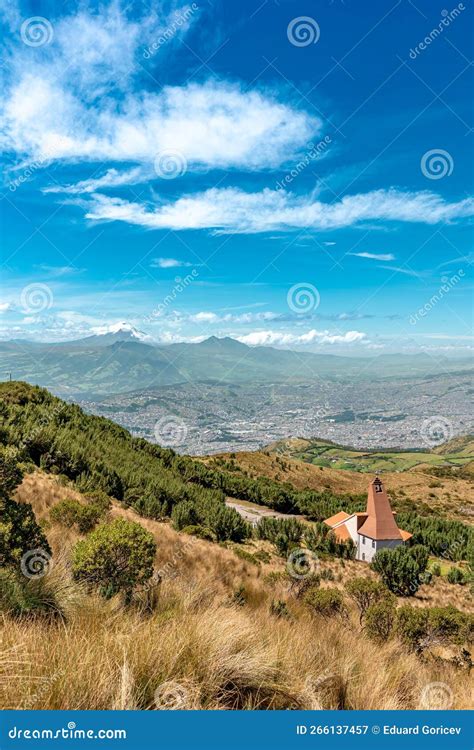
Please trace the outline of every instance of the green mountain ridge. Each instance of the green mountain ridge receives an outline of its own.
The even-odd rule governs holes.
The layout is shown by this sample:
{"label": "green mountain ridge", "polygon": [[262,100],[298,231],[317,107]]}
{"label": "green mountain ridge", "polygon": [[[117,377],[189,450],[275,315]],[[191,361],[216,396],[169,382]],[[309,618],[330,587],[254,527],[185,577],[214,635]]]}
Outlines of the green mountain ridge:
{"label": "green mountain ridge", "polygon": [[[194,382],[251,383],[294,383],[311,382],[321,378],[332,381],[366,381],[375,378],[395,378],[438,377],[440,362],[427,355],[382,355],[366,358],[292,351],[260,346],[251,347],[228,337],[220,339],[213,336],[200,343],[183,343],[159,345],[141,339],[145,334],[134,333],[127,329],[74,341],[54,343],[19,341],[0,342],[0,380],[22,380],[48,388],[65,397],[104,395],[129,392],[156,387]],[[471,360],[450,360],[443,357],[443,372],[465,373],[473,369]]]}

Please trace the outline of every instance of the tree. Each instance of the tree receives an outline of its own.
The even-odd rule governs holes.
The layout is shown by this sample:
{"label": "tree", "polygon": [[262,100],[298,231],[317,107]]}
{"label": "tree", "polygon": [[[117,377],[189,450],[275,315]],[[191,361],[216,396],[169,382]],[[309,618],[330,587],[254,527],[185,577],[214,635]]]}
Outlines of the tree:
{"label": "tree", "polygon": [[98,587],[103,595],[107,597],[123,592],[126,604],[130,602],[135,588],[145,583],[153,575],[153,566],[156,550],[156,546],[153,536],[138,523],[119,518],[110,523],[100,526],[84,540],[77,543],[73,552],[73,575],[75,579],[84,581],[90,585]]}
{"label": "tree", "polygon": [[403,545],[394,549],[384,548],[377,552],[371,564],[372,569],[381,575],[383,583],[395,594],[401,596],[411,596],[415,594],[422,582],[421,577],[426,568],[428,557],[427,551],[420,545],[411,548]]}
{"label": "tree", "polygon": [[0,567],[12,566],[17,567],[26,553],[41,550],[43,559],[50,556],[51,552],[47,539],[37,522],[32,508],[29,504],[16,502],[12,496],[15,489],[21,482],[22,474],[18,467],[16,459],[17,455],[13,450],[2,450],[0,454]]}
{"label": "tree", "polygon": [[356,604],[359,610],[359,621],[361,625],[367,609],[376,602],[389,596],[389,592],[385,585],[379,581],[375,581],[368,578],[359,577],[351,580],[346,584],[346,591]]}

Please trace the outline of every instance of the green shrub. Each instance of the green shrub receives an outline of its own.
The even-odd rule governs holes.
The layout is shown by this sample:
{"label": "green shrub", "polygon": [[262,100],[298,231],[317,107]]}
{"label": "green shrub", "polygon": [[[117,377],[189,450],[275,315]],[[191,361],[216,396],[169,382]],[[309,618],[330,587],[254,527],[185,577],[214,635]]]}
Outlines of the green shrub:
{"label": "green shrub", "polygon": [[342,592],[334,588],[311,588],[304,596],[305,603],[315,612],[325,617],[330,617],[344,612],[345,608],[343,596]]}
{"label": "green shrub", "polygon": [[270,614],[276,617],[281,618],[290,619],[290,613],[287,606],[286,602],[282,600],[272,600],[270,607]]}
{"label": "green shrub", "polygon": [[16,502],[13,498],[13,491],[21,483],[22,475],[17,463],[17,452],[10,449],[0,449],[0,567],[14,567],[18,569],[23,556],[28,552],[39,549],[48,555],[52,553],[45,535],[37,522],[31,504]]}
{"label": "green shrub", "polygon": [[401,545],[393,549],[383,548],[377,552],[371,564],[372,569],[379,573],[383,582],[390,591],[400,596],[413,596],[422,582],[422,575],[425,571],[428,560],[428,551],[420,545],[409,547]]}
{"label": "green shrub", "polygon": [[429,609],[429,616],[428,623],[430,633],[435,637],[446,640],[453,643],[462,644],[471,640],[472,636],[473,620],[473,616],[456,609],[453,605],[445,607],[437,607]]}
{"label": "green shrub", "polygon": [[215,536],[210,529],[205,528],[199,525],[192,525],[184,528],[180,531],[185,534],[197,537],[206,541],[216,541]]}
{"label": "green shrub", "polygon": [[330,569],[323,569],[320,574],[321,580],[332,581],[336,580],[333,571]]}
{"label": "green shrub", "polygon": [[43,617],[55,619],[64,615],[57,600],[56,591],[49,581],[44,578],[28,578],[15,572],[3,569],[0,573],[0,612],[12,617],[33,618]]}
{"label": "green shrub", "polygon": [[379,581],[375,581],[371,579],[363,577],[358,577],[349,581],[346,585],[346,591],[356,604],[359,611],[359,621],[361,623],[369,607],[383,599],[387,599],[391,596],[385,585]]}
{"label": "green shrub", "polygon": [[109,597],[122,591],[126,603],[130,602],[135,588],[147,582],[152,575],[156,546],[153,536],[139,524],[120,518],[108,524],[101,525],[84,540],[77,543],[73,551],[73,575],[76,580],[81,580],[92,586],[96,586],[104,596]]}
{"label": "green shrub", "polygon": [[433,575],[437,577],[441,576],[441,567],[439,563],[434,563],[431,568],[431,571]]}
{"label": "green shrub", "polygon": [[110,496],[101,490],[97,490],[92,492],[87,493],[85,497],[86,502],[91,505],[100,510],[101,515],[105,515],[106,512],[110,509],[112,502]]}
{"label": "green shrub", "polygon": [[245,587],[241,584],[238,588],[234,590],[232,597],[232,603],[238,606],[245,606],[247,597]]}
{"label": "green shrub", "polygon": [[175,505],[171,513],[171,517],[174,528],[179,531],[187,527],[198,527],[198,515],[194,504],[190,501],[184,501]]}
{"label": "green shrub", "polygon": [[414,608],[406,605],[401,607],[397,610],[396,625],[397,632],[403,642],[404,642],[414,650],[421,648],[422,642],[427,637],[429,614],[428,609]]}
{"label": "green shrub", "polygon": [[76,526],[81,535],[87,533],[93,529],[99,521],[103,513],[102,506],[97,506],[94,504],[84,505],[73,499],[68,498],[54,505],[50,513],[51,519],[69,528]]}
{"label": "green shrub", "polygon": [[448,572],[447,577],[448,582],[452,584],[456,584],[463,585],[466,583],[466,578],[462,570],[456,567],[452,567]]}
{"label": "green shrub", "polygon": [[256,558],[256,556],[241,548],[236,546],[230,547],[234,553],[241,559],[251,564],[260,566],[261,562]]}
{"label": "green shrub", "polygon": [[365,631],[369,637],[376,641],[385,642],[390,636],[393,629],[396,611],[395,606],[394,597],[383,599],[376,601],[368,606],[365,612]]}
{"label": "green shrub", "polygon": [[451,605],[447,607],[439,607],[422,609],[405,606],[397,609],[396,628],[400,638],[413,649],[419,651],[431,644],[441,643],[445,642],[458,644],[471,643],[474,630],[474,619],[472,615],[460,611]]}

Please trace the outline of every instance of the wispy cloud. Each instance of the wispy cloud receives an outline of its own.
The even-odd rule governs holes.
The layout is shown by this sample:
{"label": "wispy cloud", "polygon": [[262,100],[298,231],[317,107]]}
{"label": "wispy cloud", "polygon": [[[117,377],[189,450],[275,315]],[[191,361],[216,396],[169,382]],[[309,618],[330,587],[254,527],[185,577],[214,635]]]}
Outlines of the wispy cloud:
{"label": "wispy cloud", "polygon": [[167,268],[190,267],[194,267],[197,265],[192,263],[172,258],[156,258],[151,261],[150,266],[153,267],[165,269]]}
{"label": "wispy cloud", "polygon": [[460,218],[474,215],[474,199],[468,198],[452,203],[446,201],[439,195],[429,192],[402,192],[394,189],[373,191],[344,197],[338,202],[324,203],[309,196],[302,196],[266,189],[257,193],[248,193],[236,188],[214,188],[201,193],[188,195],[172,202],[155,205],[136,203],[100,194],[92,195],[86,217],[92,220],[118,220],[148,228],[181,230],[190,229],[212,229],[222,233],[231,232],[252,233],[303,228],[332,229],[356,225],[362,222],[375,220],[424,223],[428,224],[445,223]]}
{"label": "wispy cloud", "polygon": [[378,254],[366,252],[361,252],[359,253],[350,253],[348,254],[357,257],[371,259],[379,261],[391,261],[395,260],[395,256],[391,253],[385,254]]}
{"label": "wispy cloud", "polygon": [[120,171],[114,168],[109,169],[102,177],[86,179],[70,185],[55,185],[46,187],[41,190],[44,193],[89,194],[105,188],[113,188],[128,185],[132,185],[148,180],[152,174],[151,170],[146,170],[141,167],[137,167],[129,170]]}

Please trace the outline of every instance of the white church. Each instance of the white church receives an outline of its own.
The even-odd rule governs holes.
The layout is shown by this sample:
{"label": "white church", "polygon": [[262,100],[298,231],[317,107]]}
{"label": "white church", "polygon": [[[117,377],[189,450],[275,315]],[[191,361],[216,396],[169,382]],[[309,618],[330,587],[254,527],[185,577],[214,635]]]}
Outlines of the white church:
{"label": "white church", "polygon": [[338,541],[352,540],[356,546],[355,560],[370,562],[378,551],[383,548],[393,548],[404,543],[413,536],[409,532],[399,529],[395,518],[396,512],[392,511],[388,496],[381,480],[377,476],[369,485],[366,511],[354,513],[350,515],[342,511],[324,521],[333,531]]}

